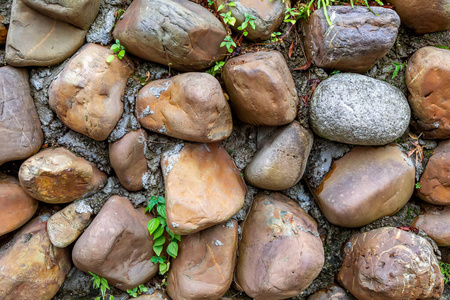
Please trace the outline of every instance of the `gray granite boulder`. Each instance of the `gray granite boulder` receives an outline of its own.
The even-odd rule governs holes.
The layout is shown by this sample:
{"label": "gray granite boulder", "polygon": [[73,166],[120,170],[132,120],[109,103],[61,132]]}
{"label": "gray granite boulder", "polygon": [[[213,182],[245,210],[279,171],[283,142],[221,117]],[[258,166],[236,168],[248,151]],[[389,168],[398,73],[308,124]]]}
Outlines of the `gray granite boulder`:
{"label": "gray granite boulder", "polygon": [[319,84],[311,98],[310,107],[310,121],[314,132],[320,136],[330,140],[344,143],[360,145],[385,145],[400,137],[408,127],[411,114],[407,99],[399,89],[385,82],[357,74],[346,73],[335,75]]}

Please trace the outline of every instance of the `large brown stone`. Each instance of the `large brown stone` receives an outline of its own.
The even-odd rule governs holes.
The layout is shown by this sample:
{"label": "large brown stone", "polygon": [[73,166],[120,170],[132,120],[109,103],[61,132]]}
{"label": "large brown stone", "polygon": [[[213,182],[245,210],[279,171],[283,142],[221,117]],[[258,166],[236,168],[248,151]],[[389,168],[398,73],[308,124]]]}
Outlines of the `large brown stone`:
{"label": "large brown stone", "polygon": [[235,264],[238,239],[238,224],[234,219],[226,223],[220,224],[202,231],[183,237],[179,245],[179,252],[177,257],[171,265],[167,285],[167,291],[170,297],[174,300],[187,300],[208,299],[212,300],[217,299],[224,295],[231,285],[233,278]]}
{"label": "large brown stone", "polygon": [[436,205],[450,205],[450,140],[440,142],[438,147],[434,149],[433,154],[430,158],[424,172],[419,180],[421,188],[417,190],[417,195],[423,200]]}
{"label": "large brown stone", "polygon": [[406,71],[406,83],[410,93],[409,102],[413,112],[413,120],[412,124],[419,132],[423,132],[426,139],[433,139],[437,138],[441,139],[450,138],[450,50],[435,48],[437,47],[425,47],[420,49],[410,57]]}
{"label": "large brown stone", "polygon": [[289,188],[297,184],[303,175],[308,157],[313,143],[313,137],[311,132],[301,126],[298,122],[295,121],[290,124],[275,130],[261,142],[260,150],[255,154],[245,170],[245,179],[251,185],[259,188],[271,190],[281,190]]}
{"label": "large brown stone", "polygon": [[131,289],[147,282],[158,272],[158,266],[149,261],[154,254],[152,237],[148,234],[147,224],[153,217],[149,214],[145,214],[143,209],[135,209],[130,201],[126,197],[112,196],[106,203],[90,225],[77,241],[72,252],[72,258],[76,267],[86,273],[90,271],[106,279],[109,284],[122,290]]}
{"label": "large brown stone", "polygon": [[386,55],[395,42],[400,24],[400,17],[391,9],[379,7],[371,7],[370,10],[366,7],[360,6],[327,6],[328,15],[331,16],[332,28],[328,23],[324,14],[323,9],[318,9],[313,12],[309,18],[306,27],[306,35],[305,40],[307,57],[313,61],[317,67],[335,69],[348,72],[364,73],[370,69],[377,61]]}
{"label": "large brown stone", "polygon": [[227,49],[220,46],[227,34],[223,25],[215,16],[206,9],[199,5],[190,1],[180,0],[134,0],[118,23],[113,33],[115,39],[119,39],[122,45],[124,45],[128,52],[144,59],[166,65],[170,63],[172,67],[181,71],[192,71],[201,70],[209,67],[216,61],[223,59]]}
{"label": "large brown stone", "polygon": [[68,62],[64,69],[50,86],[49,93],[49,103],[60,119],[66,126],[95,140],[102,141],[106,139],[119,121],[123,112],[123,104],[121,100],[129,75],[133,72],[133,68],[127,58],[121,60],[116,57],[112,62],[107,63],[106,59],[113,53],[109,48],[94,44],[87,44]]}
{"label": "large brown stone", "polygon": [[418,34],[422,34],[440,31],[450,30],[450,2],[447,0],[435,0],[431,1],[415,0],[390,0],[389,2],[395,6],[395,8],[401,19],[402,24],[413,29]]}
{"label": "large brown stone", "polygon": [[53,246],[48,237],[46,230],[46,222],[49,216],[40,216],[31,221],[19,232],[15,235],[13,240],[0,250],[0,299],[5,300],[27,300],[31,299],[50,300],[59,290],[71,268],[70,251],[66,249],[60,249]]}
{"label": "large brown stone", "polygon": [[12,7],[11,19],[6,46],[6,61],[9,65],[16,66],[48,66],[60,63],[75,53],[81,47],[84,42],[86,31],[64,22],[48,17],[25,5],[22,0],[13,0]]}
{"label": "large brown stone", "polygon": [[49,203],[67,203],[82,197],[83,195],[97,191],[103,187],[107,180],[107,176],[94,165],[83,158],[75,156],[72,152],[62,147],[54,149],[47,149],[38,153],[27,160],[21,165],[19,172],[19,177],[20,183],[24,189],[29,195],[38,200]]}
{"label": "large brown stone", "polygon": [[26,194],[20,185],[18,180],[14,177],[5,175],[1,173],[0,174],[0,236],[17,229],[26,223],[35,213],[38,207],[38,201],[32,198]]}
{"label": "large brown stone", "polygon": [[176,234],[185,235],[199,231],[228,220],[241,209],[244,203],[246,188],[243,180],[227,151],[219,143],[213,144],[187,144],[183,146],[179,146],[163,154],[161,164],[165,181],[165,187],[167,218],[167,223],[171,231]]}
{"label": "large brown stone", "polygon": [[0,104],[1,108],[0,121],[0,165],[8,161],[24,159],[28,158],[39,150],[43,142],[43,135],[40,122],[36,110],[33,99],[30,94],[30,89],[28,81],[28,72],[24,69],[18,69],[8,66],[0,67]]}
{"label": "large brown stone", "polygon": [[376,229],[354,236],[345,244],[344,253],[344,260],[342,268],[338,275],[338,281],[358,299],[390,300],[407,299],[439,299],[444,289],[444,281],[433,248],[427,240],[413,233],[390,227]]}
{"label": "large brown stone", "polygon": [[421,229],[430,237],[435,241],[438,246],[443,246],[447,247],[450,246],[450,206],[427,206],[424,213],[421,213],[418,217],[413,220],[412,226]]}
{"label": "large brown stone", "polygon": [[22,0],[26,5],[51,18],[57,19],[59,21],[65,22],[86,30],[87,30],[95,19],[99,10],[101,0]]}
{"label": "large brown stone", "polygon": [[224,96],[219,81],[207,73],[185,73],[166,79],[151,82],[141,89],[136,100],[136,115],[142,126],[150,130],[178,138],[191,141],[209,143],[219,141],[229,136],[232,131],[232,119],[231,110]]}
{"label": "large brown stone", "polygon": [[274,51],[248,53],[231,59],[225,64],[223,73],[224,79],[230,98],[232,106],[238,118],[244,122],[254,125],[259,125],[278,126],[287,124],[293,121],[297,114],[297,108],[299,101],[293,79],[288,67],[281,53]]}
{"label": "large brown stone", "polygon": [[329,222],[342,227],[358,227],[366,225],[384,216],[392,215],[402,208],[409,200],[414,190],[415,180],[415,168],[410,159],[396,146],[390,145],[385,147],[356,147],[334,163],[331,170],[323,180],[320,186],[312,191],[318,205]]}
{"label": "large brown stone", "polygon": [[317,292],[308,297],[308,300],[355,300],[355,298],[351,295],[346,292],[343,288],[335,284],[332,284],[331,286],[326,289],[320,290]]}
{"label": "large brown stone", "polygon": [[119,140],[109,145],[109,155],[111,164],[121,184],[129,191],[137,191],[143,188],[142,176],[148,171],[147,163],[144,152],[146,144],[147,134],[143,129],[128,133]]}
{"label": "large brown stone", "polygon": [[302,209],[294,201],[279,193],[265,194],[260,193],[254,198],[252,207],[243,225],[242,234],[242,239],[239,246],[239,254],[235,277],[236,284],[250,297],[258,299],[284,299],[296,296],[301,291],[307,288],[319,274],[324,264],[324,252],[322,243],[317,230],[317,225],[313,218]]}

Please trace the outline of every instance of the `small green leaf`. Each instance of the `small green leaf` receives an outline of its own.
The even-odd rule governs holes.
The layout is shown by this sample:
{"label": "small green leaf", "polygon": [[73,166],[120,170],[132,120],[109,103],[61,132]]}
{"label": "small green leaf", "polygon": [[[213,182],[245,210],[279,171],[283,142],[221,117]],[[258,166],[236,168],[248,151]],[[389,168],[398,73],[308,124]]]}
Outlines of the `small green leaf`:
{"label": "small green leaf", "polygon": [[114,296],[112,295],[110,295],[109,299],[112,300],[114,300]]}
{"label": "small green leaf", "polygon": [[121,50],[118,54],[118,58],[120,59],[124,59],[123,58],[125,54],[125,50]]}
{"label": "small green leaf", "polygon": [[166,237],[162,236],[158,238],[154,241],[154,246],[159,246],[164,244],[165,242],[165,238]]}
{"label": "small green leaf", "polygon": [[222,10],[225,6],[224,4],[220,4],[217,10],[218,11]]}
{"label": "small green leaf", "polygon": [[167,218],[166,213],[166,209],[165,205],[159,205],[158,204],[157,209],[158,214],[164,218]]}
{"label": "small green leaf", "polygon": [[174,258],[176,258],[178,254],[178,246],[177,242],[172,241],[167,248],[167,254],[173,257]]}
{"label": "small green leaf", "polygon": [[155,264],[159,262],[159,257],[155,256],[153,256],[150,260],[151,262]]}
{"label": "small green leaf", "polygon": [[161,263],[159,266],[159,271],[161,275],[165,274],[167,271],[167,264],[165,263]]}
{"label": "small green leaf", "polygon": [[153,219],[148,222],[148,226],[147,226],[148,228],[149,234],[152,235],[158,227],[160,224],[160,220],[159,218],[155,218]]}
{"label": "small green leaf", "polygon": [[116,40],[116,44],[120,45],[120,42],[117,38]]}
{"label": "small green leaf", "polygon": [[160,221],[161,226],[166,226],[167,223],[165,218],[164,218],[160,216],[158,216],[158,218]]}
{"label": "small green leaf", "polygon": [[164,198],[160,196],[160,197],[157,198],[158,203],[163,204],[165,204],[165,199]]}
{"label": "small green leaf", "polygon": [[106,61],[107,63],[111,63],[114,59],[115,58],[114,55],[110,55],[107,59]]}
{"label": "small green leaf", "polygon": [[247,36],[248,34],[247,30],[246,32],[245,30],[243,33],[244,36]]}
{"label": "small green leaf", "polygon": [[162,235],[164,232],[164,228],[163,226],[159,226],[157,230],[154,232],[153,236],[153,240],[155,240],[161,236],[162,236]]}
{"label": "small green leaf", "polygon": [[176,240],[181,241],[181,236],[177,234],[175,234],[174,237]]}
{"label": "small green leaf", "polygon": [[139,291],[142,293],[149,291],[148,290],[147,286],[146,288],[142,283],[140,286],[139,284]]}
{"label": "small green leaf", "polygon": [[228,2],[228,6],[233,7],[237,6],[236,5],[234,1],[233,1],[229,3]]}
{"label": "small green leaf", "polygon": [[105,288],[109,289],[108,283],[106,279],[105,278],[101,278],[101,285],[107,287]]}
{"label": "small green leaf", "polygon": [[110,49],[115,53],[120,51],[120,46],[116,44],[113,44]]}
{"label": "small green leaf", "polygon": [[153,245],[153,251],[154,251],[156,255],[160,256],[161,253],[163,249],[163,248],[162,244],[161,246],[157,246]]}
{"label": "small green leaf", "polygon": [[96,297],[95,300],[100,300],[100,297]]}

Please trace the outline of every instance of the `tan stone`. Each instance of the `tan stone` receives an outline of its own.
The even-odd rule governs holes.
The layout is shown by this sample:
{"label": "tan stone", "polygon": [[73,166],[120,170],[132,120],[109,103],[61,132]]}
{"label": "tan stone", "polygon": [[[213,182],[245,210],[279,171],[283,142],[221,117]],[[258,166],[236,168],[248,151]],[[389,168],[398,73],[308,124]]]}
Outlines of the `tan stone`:
{"label": "tan stone", "polygon": [[444,281],[432,246],[427,240],[415,234],[391,227],[385,227],[358,234],[352,237],[345,245],[343,266],[337,277],[338,281],[358,299],[390,300],[405,299],[439,299],[444,289]]}
{"label": "tan stone", "polygon": [[161,164],[165,181],[165,187],[167,218],[167,224],[173,233],[182,235],[191,234],[228,220],[243,207],[246,191],[245,184],[233,161],[225,149],[219,143],[213,144],[187,144],[164,153],[161,160]]}
{"label": "tan stone", "polygon": [[384,216],[393,215],[407,203],[414,191],[415,179],[415,168],[410,159],[395,144],[383,147],[356,147],[334,163],[331,170],[323,180],[320,186],[312,191],[319,207],[329,222],[342,227],[358,227],[366,225]]}
{"label": "tan stone", "polygon": [[0,299],[5,300],[27,300],[31,299],[50,300],[59,290],[71,268],[70,251],[67,249],[60,249],[53,246],[48,237],[46,230],[46,222],[49,216],[40,216],[29,222],[21,231],[16,234],[11,242],[0,250]]}
{"label": "tan stone", "polygon": [[147,162],[144,153],[144,148],[146,145],[147,133],[141,129],[139,130],[128,133],[119,140],[109,145],[109,155],[111,164],[121,184],[129,191],[137,191],[143,188],[142,176],[148,171]]}
{"label": "tan stone", "polygon": [[0,68],[0,104],[1,108],[0,121],[0,165],[8,161],[24,159],[28,158],[39,150],[43,142],[43,135],[40,122],[36,110],[33,99],[30,94],[30,89],[27,70],[6,66]]}
{"label": "tan stone", "polygon": [[413,220],[412,226],[421,229],[430,237],[435,241],[438,246],[450,246],[450,206],[427,206],[426,210]]}
{"label": "tan stone", "polygon": [[238,239],[238,225],[235,220],[231,220],[227,223],[220,224],[182,238],[179,244],[179,252],[177,257],[171,265],[167,283],[167,292],[173,300],[177,300],[218,299],[225,294],[230,287],[233,280],[233,276],[235,264]]}
{"label": "tan stone", "polygon": [[170,300],[170,298],[164,293],[162,291],[156,290],[150,295],[142,295],[134,299],[139,300]]}
{"label": "tan stone", "polygon": [[20,185],[18,180],[14,177],[5,175],[1,173],[0,174],[0,236],[15,230],[23,225],[32,218],[38,207],[38,201],[32,198],[26,194]]}
{"label": "tan stone", "polygon": [[68,246],[73,242],[81,235],[88,224],[93,210],[88,206],[82,203],[72,203],[50,217],[50,218],[47,222],[47,231],[52,244],[59,248],[64,248]]}
{"label": "tan stone", "polygon": [[225,64],[223,75],[224,79],[230,98],[233,109],[237,116],[241,121],[255,125],[259,125],[278,126],[287,124],[293,121],[297,114],[297,109],[299,101],[293,79],[289,69],[281,53],[274,51],[248,53],[231,59]]}
{"label": "tan stone", "polygon": [[107,176],[94,165],[83,158],[75,156],[72,152],[62,147],[54,149],[47,149],[38,153],[27,160],[21,165],[19,172],[19,179],[22,186],[29,195],[38,200],[49,203],[66,203],[77,199],[89,193],[95,192],[101,189],[107,181]]}
{"label": "tan stone", "polygon": [[321,240],[319,236],[316,222],[290,198],[278,193],[265,194],[260,192],[254,199],[251,209],[243,225],[242,232],[242,239],[239,246],[239,254],[235,277],[235,282],[248,296],[258,299],[284,299],[293,297],[308,287],[321,271],[324,263],[324,252]]}
{"label": "tan stone", "polygon": [[81,133],[95,140],[102,141],[106,139],[119,121],[123,112],[123,105],[121,101],[127,80],[133,69],[127,58],[121,60],[116,57],[112,62],[107,63],[106,59],[113,53],[109,48],[94,44],[87,44],[69,61],[63,70],[51,85],[49,91],[49,104],[64,124],[74,131]]}
{"label": "tan stone", "polygon": [[251,185],[259,188],[271,190],[283,190],[291,187],[298,183],[302,177],[304,172],[309,154],[313,144],[313,137],[311,132],[301,126],[298,122],[295,121],[290,124],[274,131],[262,141],[258,151],[253,157],[252,160],[245,169],[245,179]]}
{"label": "tan stone", "polygon": [[172,68],[182,71],[200,71],[213,65],[215,61],[222,60],[226,53],[227,49],[220,46],[227,34],[223,24],[211,13],[203,7],[190,1],[170,0],[134,0],[117,24],[113,33],[115,39],[119,39],[122,45],[124,45],[128,52],[146,60],[156,62],[167,66],[170,62]]}
{"label": "tan stone", "polygon": [[25,5],[22,0],[14,0],[12,4],[11,20],[6,45],[6,60],[7,64],[18,67],[29,66],[48,66],[58,64],[75,53],[82,45],[85,39],[86,31],[67,23],[58,21],[52,18],[46,16]]}
{"label": "tan stone", "polygon": [[90,271],[106,279],[110,285],[125,291],[145,283],[155,276],[158,271],[158,266],[150,262],[150,258],[155,255],[152,249],[154,242],[147,229],[147,224],[153,217],[149,214],[145,214],[143,209],[136,209],[126,197],[112,196],[105,204],[91,224],[76,242],[72,252],[72,258],[76,267],[86,273]]}
{"label": "tan stone", "polygon": [[191,141],[209,143],[223,140],[232,133],[232,119],[231,110],[224,96],[219,81],[207,73],[184,73],[171,78],[151,82],[141,89],[136,100],[136,115],[142,126],[150,130],[174,137]]}
{"label": "tan stone", "polygon": [[450,164],[449,166],[450,158],[450,140],[440,142],[438,147],[434,149],[433,154],[430,158],[424,172],[421,177],[419,183],[420,181],[421,188],[417,190],[417,195],[423,200],[436,205],[450,205]]}
{"label": "tan stone", "polygon": [[431,1],[415,0],[390,0],[389,2],[395,6],[395,8],[401,19],[402,24],[413,29],[418,34],[422,34],[440,31],[450,30],[450,8],[448,0],[435,0]]}
{"label": "tan stone", "polygon": [[408,63],[405,74],[407,87],[410,93],[409,102],[413,113],[412,124],[418,131],[423,132],[425,139],[439,139],[450,138],[450,50],[435,48],[437,47],[425,47],[420,49],[412,55]]}

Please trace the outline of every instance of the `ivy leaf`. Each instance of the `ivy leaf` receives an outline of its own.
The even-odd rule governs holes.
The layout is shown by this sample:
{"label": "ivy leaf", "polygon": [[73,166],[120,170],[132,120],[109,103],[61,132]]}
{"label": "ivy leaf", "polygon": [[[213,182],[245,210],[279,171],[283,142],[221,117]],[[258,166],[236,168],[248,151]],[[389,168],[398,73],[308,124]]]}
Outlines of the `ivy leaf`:
{"label": "ivy leaf", "polygon": [[153,256],[150,260],[151,262],[155,264],[159,262],[159,257],[155,256]]}
{"label": "ivy leaf", "polygon": [[165,204],[165,199],[164,198],[160,196],[160,197],[157,198],[158,203],[163,204]]}
{"label": "ivy leaf", "polygon": [[167,223],[165,218],[164,218],[160,216],[158,216],[158,218],[160,222],[161,226],[166,226]]}
{"label": "ivy leaf", "polygon": [[165,238],[166,237],[162,236],[158,238],[157,238],[154,243],[154,246],[160,246],[164,244],[165,242]]}
{"label": "ivy leaf", "polygon": [[155,218],[153,219],[148,222],[148,227],[147,225],[149,233],[151,236],[156,230],[160,224],[160,220],[159,218]]}
{"label": "ivy leaf", "polygon": [[228,6],[233,7],[237,6],[236,5],[235,2],[231,1],[233,2],[228,3]]}
{"label": "ivy leaf", "polygon": [[225,6],[224,4],[220,4],[217,10],[218,11],[222,10]]}
{"label": "ivy leaf", "polygon": [[153,245],[153,250],[155,253],[155,254],[159,256],[161,253],[163,249],[163,246],[162,245],[158,246]]}
{"label": "ivy leaf", "polygon": [[174,258],[176,258],[178,254],[178,246],[177,242],[173,241],[172,241],[167,248],[167,254],[168,254]]}
{"label": "ivy leaf", "polygon": [[181,236],[177,234],[175,234],[174,237],[176,240],[181,241]]}
{"label": "ivy leaf", "polygon": [[107,59],[106,61],[107,63],[111,63],[114,59],[114,55],[110,55]]}
{"label": "ivy leaf", "polygon": [[125,50],[121,50],[118,54],[118,58],[120,59],[124,59],[123,58],[125,54]]}
{"label": "ivy leaf", "polygon": [[158,214],[164,218],[167,218],[166,213],[166,209],[165,205],[159,205],[158,204],[157,209]]}
{"label": "ivy leaf", "polygon": [[153,236],[153,240],[155,240],[161,236],[162,236],[162,235],[164,232],[164,228],[163,226],[159,226],[157,230],[154,232]]}
{"label": "ivy leaf", "polygon": [[161,263],[159,266],[159,271],[161,275],[165,274],[166,273],[168,268],[167,269],[167,264],[165,263]]}
{"label": "ivy leaf", "polygon": [[110,49],[115,53],[120,51],[120,46],[117,44],[113,44]]}

